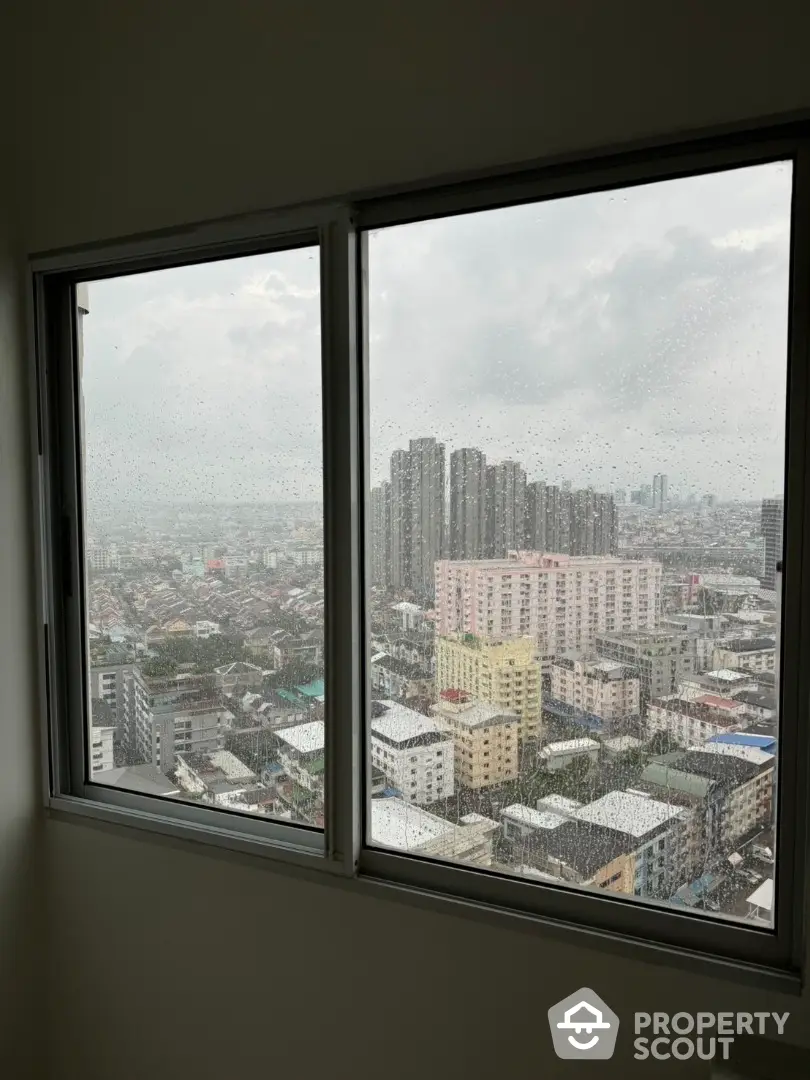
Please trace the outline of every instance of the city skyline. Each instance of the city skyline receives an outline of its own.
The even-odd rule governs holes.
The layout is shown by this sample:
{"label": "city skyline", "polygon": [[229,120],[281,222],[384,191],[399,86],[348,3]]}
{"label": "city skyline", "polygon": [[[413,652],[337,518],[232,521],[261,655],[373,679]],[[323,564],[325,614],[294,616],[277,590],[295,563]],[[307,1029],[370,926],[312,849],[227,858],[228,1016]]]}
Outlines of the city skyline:
{"label": "city skyline", "polygon": [[[490,461],[520,460],[529,477],[611,492],[659,472],[677,477],[679,494],[712,492],[723,500],[756,501],[782,491],[791,168],[784,162],[381,230],[370,235],[371,486],[387,475],[391,452],[412,436],[429,435],[453,449],[484,444]],[[322,479],[319,260],[317,249],[308,248],[89,282],[89,314],[83,318],[83,379],[90,497],[105,504],[114,490],[167,502],[194,494],[209,502],[305,501],[320,497]]]}

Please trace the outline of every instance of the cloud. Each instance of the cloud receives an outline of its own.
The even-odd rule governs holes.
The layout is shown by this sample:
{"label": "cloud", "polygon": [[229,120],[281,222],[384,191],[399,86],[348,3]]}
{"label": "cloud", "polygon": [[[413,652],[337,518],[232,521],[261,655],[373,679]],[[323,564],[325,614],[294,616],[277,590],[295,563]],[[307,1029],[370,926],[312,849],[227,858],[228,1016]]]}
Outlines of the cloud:
{"label": "cloud", "polygon": [[[374,471],[381,477],[397,434],[401,446],[411,433],[435,433],[452,445],[479,445],[494,457],[518,456],[537,476],[603,484],[639,482],[661,468],[687,487],[749,497],[780,487],[785,384],[790,174],[782,164],[649,186],[421,224],[410,252],[405,249],[405,230],[388,230],[371,239],[372,431],[380,432]],[[760,455],[760,476],[750,465]]]}
{"label": "cloud", "polygon": [[[453,447],[480,446],[491,460],[516,457],[534,477],[606,486],[649,482],[654,471],[667,471],[673,487],[753,499],[782,488],[791,167],[779,163],[412,224],[375,232],[370,238],[371,448],[373,481],[386,476],[391,451],[416,436],[435,435]],[[96,501],[320,498],[322,483],[319,288],[318,253],[302,249],[91,283],[85,330],[84,384],[89,494]]]}

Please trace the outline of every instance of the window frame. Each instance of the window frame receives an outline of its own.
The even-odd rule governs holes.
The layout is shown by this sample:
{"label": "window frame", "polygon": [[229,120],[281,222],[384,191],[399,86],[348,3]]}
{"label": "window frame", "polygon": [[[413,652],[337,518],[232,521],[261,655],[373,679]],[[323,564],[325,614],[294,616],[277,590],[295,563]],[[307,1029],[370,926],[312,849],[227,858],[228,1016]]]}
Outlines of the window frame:
{"label": "window frame", "polygon": [[[810,500],[805,496],[810,470],[808,366],[810,349],[810,126],[788,124],[535,165],[265,214],[256,214],[117,242],[34,256],[29,262],[31,290],[32,422],[36,468],[34,500],[40,622],[39,665],[46,801],[51,811],[77,814],[270,858],[278,868],[315,870],[315,877],[353,888],[625,953],[751,981],[795,992],[802,979],[808,794],[808,737],[806,719],[810,674],[799,662],[810,634]],[[445,863],[373,847],[366,841],[371,785],[369,628],[364,584],[369,580],[368,235],[373,228],[667,180],[789,158],[793,164],[787,375],[784,558],[789,575],[782,606],[781,635],[779,802],[775,871],[776,930],[770,931],[580,887],[526,880],[463,864]],[[325,679],[330,721],[326,729],[325,826],[323,831],[86,783],[86,668],[84,565],[78,461],[79,427],[75,287],[81,281],[307,245],[320,247],[324,491]]]}

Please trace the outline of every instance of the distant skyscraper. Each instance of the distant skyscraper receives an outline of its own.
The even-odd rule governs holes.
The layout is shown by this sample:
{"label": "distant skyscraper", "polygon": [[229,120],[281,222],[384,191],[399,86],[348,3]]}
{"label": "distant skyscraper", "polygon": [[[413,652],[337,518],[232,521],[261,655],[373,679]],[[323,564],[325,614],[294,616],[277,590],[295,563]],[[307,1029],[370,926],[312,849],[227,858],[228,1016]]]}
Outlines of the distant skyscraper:
{"label": "distant skyscraper", "polygon": [[589,488],[572,492],[570,507],[570,545],[568,553],[574,555],[615,554],[618,548],[618,514],[612,495],[598,493]]}
{"label": "distant skyscraper", "polygon": [[666,474],[655,474],[653,481],[653,508],[661,513],[666,510],[668,505],[668,478]]}
{"label": "distant skyscraper", "polygon": [[473,559],[482,558],[484,554],[486,519],[486,458],[481,450],[473,448],[463,448],[453,452],[450,457],[450,496],[448,552],[452,559]]}
{"label": "distant skyscraper", "polygon": [[547,533],[546,525],[547,507],[547,485],[542,481],[535,481],[527,484],[526,489],[525,540],[526,550],[544,551],[548,550],[546,537]]}
{"label": "distant skyscraper", "polygon": [[783,557],[783,520],[784,514],[783,497],[762,500],[761,515],[761,530],[764,541],[763,573],[761,580],[761,587],[772,590],[776,588],[776,577],[777,565]]}
{"label": "distant skyscraper", "polygon": [[410,439],[409,450],[395,450],[391,459],[391,583],[394,588],[409,588],[422,593],[432,593],[434,564],[443,554],[445,515],[445,447],[433,438]]}
{"label": "distant skyscraper", "polygon": [[524,547],[526,494],[526,474],[519,462],[506,461],[486,468],[486,553],[491,558],[504,558],[509,550],[520,550]]}
{"label": "distant skyscraper", "polygon": [[370,495],[371,585],[389,587],[391,577],[391,482],[385,481],[378,486],[372,489]]}
{"label": "distant skyscraper", "polygon": [[526,512],[525,545],[528,550],[575,555],[615,554],[618,547],[618,514],[613,496],[588,489],[566,491],[539,481],[526,485]]}

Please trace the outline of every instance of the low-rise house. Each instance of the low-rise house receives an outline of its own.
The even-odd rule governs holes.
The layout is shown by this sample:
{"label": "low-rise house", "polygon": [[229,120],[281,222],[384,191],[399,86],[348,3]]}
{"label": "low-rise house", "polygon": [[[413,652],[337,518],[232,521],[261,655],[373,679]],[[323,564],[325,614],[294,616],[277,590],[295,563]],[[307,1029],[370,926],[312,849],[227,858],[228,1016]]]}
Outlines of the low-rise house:
{"label": "low-rise house", "polygon": [[261,787],[258,776],[232,753],[226,750],[218,750],[211,752],[177,754],[176,776],[179,786],[187,793],[201,796],[203,801],[219,806],[234,806],[240,803],[254,803],[257,790]]}
{"label": "low-rise house", "polygon": [[496,822],[482,816],[474,815],[475,821],[455,824],[418,806],[413,805],[399,798],[372,799],[370,809],[371,837],[374,844],[394,850],[483,866],[491,866],[493,836],[498,827]]}
{"label": "low-rise house", "polygon": [[587,738],[578,738],[550,743],[543,747],[539,755],[541,761],[549,771],[555,771],[564,768],[578,760],[587,760],[592,763],[597,763],[599,755],[599,743],[595,740]]}
{"label": "low-rise house", "polygon": [[421,665],[398,659],[387,653],[376,653],[371,657],[370,676],[372,689],[380,696],[402,700],[409,700],[420,697],[428,697],[433,695],[434,682],[429,669]]}
{"label": "low-rise house", "polygon": [[713,668],[738,668],[753,672],[775,672],[776,663],[775,638],[763,637],[754,639],[739,639],[735,641],[726,641],[715,649],[713,655]]}
{"label": "low-rise house", "polygon": [[[649,703],[646,720],[647,736],[651,737],[664,732],[673,740],[684,747],[693,743],[704,742],[713,736],[738,730],[746,725],[742,706],[729,699],[721,699],[705,695],[700,699],[691,702],[678,697],[654,700]],[[711,702],[721,702],[721,708]]]}
{"label": "low-rise house", "polygon": [[262,668],[243,661],[237,661],[215,668],[216,685],[222,692],[235,694],[239,691],[253,690],[261,688],[263,677]]}
{"label": "low-rise house", "polygon": [[575,706],[608,722],[638,714],[640,706],[640,682],[636,672],[616,661],[574,656],[559,656],[552,661],[550,671],[552,698]]}

